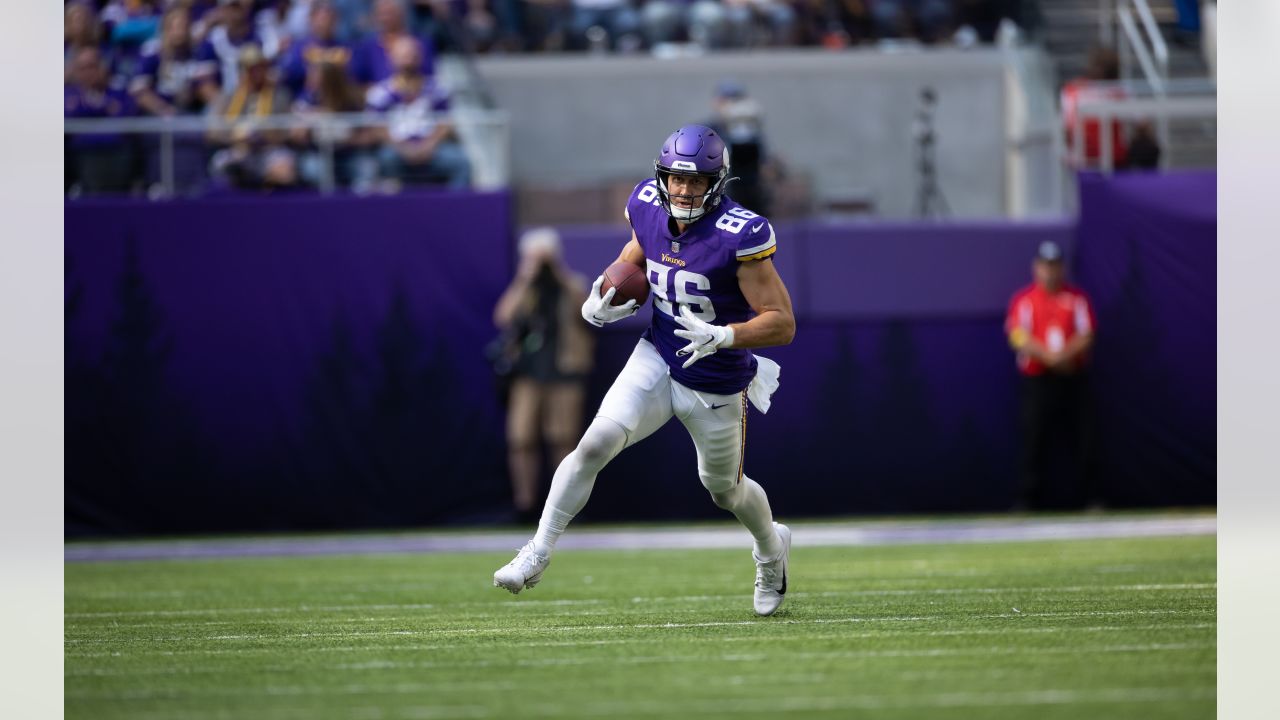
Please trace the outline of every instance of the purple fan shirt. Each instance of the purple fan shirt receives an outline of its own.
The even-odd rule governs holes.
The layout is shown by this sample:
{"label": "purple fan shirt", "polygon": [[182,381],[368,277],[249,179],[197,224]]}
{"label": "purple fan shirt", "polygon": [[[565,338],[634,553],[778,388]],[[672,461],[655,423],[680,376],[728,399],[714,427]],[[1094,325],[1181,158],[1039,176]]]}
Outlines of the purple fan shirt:
{"label": "purple fan shirt", "polygon": [[393,76],[372,86],[366,93],[366,110],[388,114],[388,133],[392,141],[399,142],[423,139],[430,135],[437,125],[437,114],[447,112],[449,108],[449,95],[432,77],[425,78],[420,92],[414,96],[406,95],[397,78]]}
{"label": "purple fan shirt", "polygon": [[669,366],[672,378],[693,390],[724,396],[744,390],[755,376],[757,363],[753,353],[744,349],[722,349],[687,368],[681,368],[687,358],[675,354],[689,342],[673,334],[682,327],[674,320],[678,305],[686,305],[694,315],[711,324],[720,326],[748,321],[754,314],[737,281],[739,263],[767,258],[776,251],[775,233],[769,221],[725,196],[718,206],[675,236],[668,216],[660,205],[655,181],[650,179],[636,186],[627,203],[626,214],[646,257],[647,273],[654,305],[653,320],[643,337],[653,343]]}
{"label": "purple fan shirt", "polygon": [[306,75],[309,67],[322,62],[330,62],[345,68],[349,74],[352,57],[352,50],[349,46],[334,39],[326,40],[309,37],[293,44],[285,54],[281,62],[281,68],[285,83],[295,95],[300,94],[305,87]]}
{"label": "purple fan shirt", "polygon": [[[131,98],[126,92],[110,88],[101,91],[83,88],[77,85],[65,85],[64,90],[64,118],[115,118],[135,115],[135,108]],[[77,148],[89,148],[114,146],[123,142],[123,136],[117,133],[80,133],[72,136],[71,145]]]}
{"label": "purple fan shirt", "polygon": [[[355,45],[352,49],[351,63],[349,69],[353,78],[362,85],[370,85],[385,80],[395,73],[381,36],[375,34],[367,37]],[[423,36],[415,36],[421,49],[422,65],[422,74],[430,76],[434,71],[434,46],[430,39]]]}
{"label": "purple fan shirt", "polygon": [[202,62],[190,51],[171,57],[163,57],[158,41],[144,49],[137,74],[130,80],[129,89],[132,94],[148,88],[170,104],[177,104],[179,112],[195,112],[201,105],[197,88],[202,69]]}

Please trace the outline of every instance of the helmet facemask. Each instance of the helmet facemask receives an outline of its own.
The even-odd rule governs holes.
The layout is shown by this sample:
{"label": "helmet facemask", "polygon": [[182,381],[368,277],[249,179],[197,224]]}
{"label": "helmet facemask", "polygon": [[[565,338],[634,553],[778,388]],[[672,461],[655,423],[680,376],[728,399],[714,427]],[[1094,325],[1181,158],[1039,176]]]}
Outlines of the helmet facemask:
{"label": "helmet facemask", "polygon": [[[664,211],[671,217],[681,222],[690,223],[699,219],[718,205],[723,197],[728,180],[728,169],[727,164],[716,171],[706,172],[667,167],[655,162],[655,171],[654,175],[660,203]],[[672,174],[688,177],[703,177],[708,179],[708,186],[706,191],[699,195],[674,195],[675,198],[689,202],[693,207],[681,207],[673,204],[668,182]]]}

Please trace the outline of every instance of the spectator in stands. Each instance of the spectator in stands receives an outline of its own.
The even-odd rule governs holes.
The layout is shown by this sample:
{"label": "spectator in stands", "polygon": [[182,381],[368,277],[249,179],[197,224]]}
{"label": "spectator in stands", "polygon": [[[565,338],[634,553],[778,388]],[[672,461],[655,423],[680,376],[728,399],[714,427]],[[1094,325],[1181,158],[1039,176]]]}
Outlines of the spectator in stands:
{"label": "spectator in stands", "polygon": [[569,26],[569,47],[574,50],[611,48],[615,50],[632,51],[639,49],[642,44],[639,15],[627,0],[572,0],[572,13]]}
{"label": "spectator in stands", "polygon": [[338,16],[333,4],[327,0],[317,0],[311,4],[308,34],[294,42],[282,56],[281,69],[284,82],[291,92],[297,94],[302,92],[307,81],[309,68],[324,63],[337,66],[344,73],[350,73],[352,54],[350,46],[337,39]]}
{"label": "spectator in stands", "polygon": [[762,112],[758,103],[748,96],[745,86],[735,81],[726,81],[719,84],[713,103],[713,116],[706,124],[716,131],[725,142],[729,150],[733,174],[739,178],[729,185],[728,194],[752,212],[769,215],[769,199],[763,171],[765,162]]}
{"label": "spectator in stands", "polygon": [[255,189],[268,187],[273,179],[279,184],[283,178],[296,177],[296,172],[286,172],[284,166],[293,163],[292,154],[286,146],[287,133],[283,130],[262,128],[254,119],[285,113],[290,108],[291,100],[287,89],[278,85],[272,78],[268,59],[256,45],[247,45],[240,50],[238,72],[242,78],[234,91],[220,96],[212,111],[214,116],[231,124],[230,129],[212,131],[209,138],[211,145],[222,146],[214,154],[210,164],[212,175],[238,189]]}
{"label": "spectator in stands", "polygon": [[524,233],[519,244],[520,259],[516,277],[501,296],[494,311],[494,322],[503,333],[499,344],[509,386],[507,426],[508,458],[515,508],[521,520],[535,522],[543,498],[538,491],[542,442],[547,443],[547,466],[555,468],[574,447],[581,429],[586,380],[594,361],[594,338],[579,317],[579,299],[587,293],[588,283],[568,267],[562,259],[559,235],[552,228],[538,228]]}
{"label": "spectator in stands", "polygon": [[667,43],[675,42],[681,39],[682,32],[689,24],[688,11],[690,3],[686,0],[648,0],[639,7],[641,28],[646,45],[652,48]]}
{"label": "spectator in stands", "polygon": [[216,94],[231,94],[236,90],[239,79],[239,59],[241,50],[250,45],[256,46],[266,58],[271,59],[276,55],[276,47],[265,43],[255,30],[250,17],[251,0],[219,0],[219,7],[209,14],[217,14],[211,21],[215,23],[196,53],[200,64],[201,96]]}
{"label": "spectator in stands", "polygon": [[955,0],[956,19],[961,28],[968,28],[977,40],[983,43],[990,44],[994,43],[1000,21],[1006,16],[1005,0]]}
{"label": "spectator in stands", "polygon": [[781,0],[723,0],[731,36],[730,44],[735,47],[753,47],[763,45],[779,46],[794,44],[796,25],[796,13],[790,4]]}
{"label": "spectator in stands", "polygon": [[[1119,56],[1111,49],[1098,47],[1093,49],[1089,56],[1085,75],[1068,82],[1061,91],[1061,105],[1068,147],[1072,148],[1080,140],[1074,137],[1076,130],[1077,106],[1082,101],[1105,99],[1122,99],[1125,95],[1122,89],[1113,84],[1119,77]],[[1097,166],[1102,158],[1101,128],[1098,119],[1086,119],[1083,125],[1083,152],[1086,166]],[[1121,168],[1127,165],[1127,151],[1122,124],[1118,121],[1113,121],[1108,129],[1111,136],[1112,157],[1112,167]]]}
{"label": "spectator in stands", "polygon": [[221,21],[221,12],[219,8],[219,0],[187,0],[191,23],[191,37],[193,45],[198,48],[203,44],[211,30],[219,25]]}
{"label": "spectator in stands", "polygon": [[491,6],[498,1],[482,0],[454,0],[454,6],[459,8],[449,29],[448,47],[457,50],[468,50],[478,52],[487,52],[504,36],[497,17]]}
{"label": "spectator in stands", "polygon": [[1062,249],[1050,240],[1040,244],[1033,266],[1034,283],[1017,292],[1011,300],[1006,320],[1006,331],[1022,377],[1022,414],[1023,446],[1021,470],[1022,492],[1017,509],[1042,508],[1046,500],[1046,477],[1050,468],[1059,466],[1049,452],[1061,435],[1075,444],[1082,482],[1076,493],[1091,507],[1101,504],[1096,481],[1093,422],[1088,383],[1087,362],[1096,326],[1092,306],[1084,292],[1066,282]]}
{"label": "spectator in stands", "polygon": [[141,59],[143,45],[159,34],[160,18],[156,0],[113,0],[102,10],[103,25],[111,48],[112,72],[111,85],[117,88],[126,88],[129,79],[137,73]]}
{"label": "spectator in stands", "polygon": [[383,177],[396,182],[414,184],[444,183],[453,188],[464,188],[470,185],[470,162],[455,136],[452,122],[437,116],[449,110],[449,95],[432,76],[425,75],[422,69],[421,46],[417,39],[407,34],[394,39],[388,49],[394,74],[369,89],[366,97],[367,109],[388,115],[388,127],[379,130],[379,140],[385,143],[379,154]]}
{"label": "spectator in stands", "polygon": [[478,6],[481,12],[488,12],[485,8],[485,0],[410,0],[409,11],[409,25],[412,33],[428,39],[438,51],[447,52],[459,50],[463,39],[455,36],[455,30],[465,24],[474,7]]}
{"label": "spectator in stands", "polygon": [[310,30],[310,18],[314,6],[322,2],[332,5],[333,0],[284,0],[278,2],[277,9],[279,32],[294,40],[300,39],[307,36]]}
{"label": "spectator in stands", "polygon": [[102,9],[101,18],[111,45],[124,45],[139,48],[146,41],[158,34],[160,21],[160,15],[155,0],[112,0]]}
{"label": "spectator in stands", "polygon": [[130,82],[129,90],[138,105],[149,114],[161,116],[199,112],[216,98],[210,87],[200,83],[200,64],[195,55],[190,36],[189,12],[184,5],[174,4],[163,15],[161,36],[148,42],[144,49],[139,70]]}
{"label": "spectator in stands", "polygon": [[338,39],[352,46],[374,29],[369,14],[370,0],[331,0],[338,17],[338,26],[337,35]]}
{"label": "spectator in stands", "polygon": [[[379,135],[374,128],[332,129],[322,126],[315,129],[303,127],[292,131],[293,144],[304,148],[299,160],[299,174],[306,183],[313,186],[320,185],[325,157],[317,145],[323,138],[334,145],[333,170],[337,185],[350,187],[360,194],[371,192],[378,175],[378,163],[375,151]],[[326,60],[309,64],[305,89],[294,103],[293,112],[303,116],[327,113],[343,113],[360,112],[365,108],[362,93],[347,74],[345,64]]]}
{"label": "spectator in stands", "polygon": [[1174,0],[1178,18],[1173,35],[1174,42],[1185,46],[1198,47],[1200,41],[1201,27],[1201,0]]}
{"label": "spectator in stands", "polygon": [[690,41],[703,47],[714,49],[774,44],[788,44],[793,40],[797,26],[795,9],[779,0],[649,0],[641,7],[641,19],[646,39],[651,46],[678,39],[680,30],[685,27]]}
{"label": "spectator in stands", "polygon": [[[114,133],[90,133],[70,136],[66,150],[75,159],[68,164],[75,175],[74,180],[79,189],[86,192],[124,192],[130,189],[137,174],[137,157],[132,137]],[[108,65],[97,47],[80,47],[72,57],[71,82],[64,87],[64,117],[69,118],[118,118],[135,114],[132,100],[126,92],[109,87]]]}
{"label": "spectator in stands", "polygon": [[1128,147],[1127,168],[1133,170],[1154,170],[1159,167],[1161,151],[1154,129],[1150,120],[1143,120],[1136,123]]}
{"label": "spectator in stands", "polygon": [[101,24],[88,2],[77,0],[67,4],[64,15],[64,84],[72,81],[73,58],[81,49],[92,48],[103,52],[107,49]]}
{"label": "spectator in stands", "polygon": [[568,45],[567,34],[573,10],[571,0],[495,0],[495,11],[504,34],[508,36],[507,44],[512,44],[519,49],[530,51],[561,51]]}
{"label": "spectator in stands", "polygon": [[289,24],[293,12],[292,8],[300,4],[294,0],[258,0],[251,11],[254,28],[264,47],[274,47],[273,56],[277,58],[287,52],[294,42],[305,34],[305,23],[303,23],[303,33],[295,33]]}
{"label": "spectator in stands", "polygon": [[875,36],[867,3],[873,0],[797,0],[794,6],[797,13],[797,32],[799,45],[817,44],[830,49],[838,49],[858,44]]}
{"label": "spectator in stands", "polygon": [[399,40],[405,38],[413,39],[419,44],[420,70],[422,75],[431,76],[434,71],[434,47],[428,39],[416,36],[409,32],[403,0],[375,0],[373,11],[375,32],[354,46],[352,61],[352,73],[355,80],[363,86],[373,85],[391,77],[395,71],[390,56],[390,47]]}
{"label": "spectator in stands", "polygon": [[915,39],[931,44],[950,36],[952,20],[952,6],[948,0],[874,0],[871,6],[871,14],[878,36],[885,38]]}

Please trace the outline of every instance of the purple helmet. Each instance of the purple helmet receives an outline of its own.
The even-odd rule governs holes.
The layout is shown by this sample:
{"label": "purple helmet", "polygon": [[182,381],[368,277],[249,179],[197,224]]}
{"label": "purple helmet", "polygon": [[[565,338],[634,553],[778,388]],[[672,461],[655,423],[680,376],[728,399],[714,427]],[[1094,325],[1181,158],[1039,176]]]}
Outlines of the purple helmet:
{"label": "purple helmet", "polygon": [[[661,205],[668,215],[680,221],[691,222],[701,217],[720,203],[729,179],[729,154],[725,143],[713,129],[701,125],[686,125],[668,137],[663,144],[659,157],[655,162],[655,177]],[[690,208],[672,207],[667,179],[672,175],[707,177],[709,181],[708,190],[701,196],[676,195],[676,197],[693,202],[695,206]],[[696,203],[699,196],[702,200],[701,204]]]}

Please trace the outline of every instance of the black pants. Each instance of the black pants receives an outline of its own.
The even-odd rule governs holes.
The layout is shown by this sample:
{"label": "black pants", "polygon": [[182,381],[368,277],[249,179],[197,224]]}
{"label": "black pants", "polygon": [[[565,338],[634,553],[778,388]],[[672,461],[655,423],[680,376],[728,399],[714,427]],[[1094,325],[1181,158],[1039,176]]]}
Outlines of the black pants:
{"label": "black pants", "polygon": [[[1067,375],[1051,373],[1023,377],[1021,422],[1023,433],[1021,505],[1028,508],[1040,508],[1054,506],[1083,506],[1100,504],[1102,499],[1098,488],[1094,415],[1087,373]],[[1054,481],[1062,481],[1061,491],[1050,491]]]}

